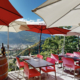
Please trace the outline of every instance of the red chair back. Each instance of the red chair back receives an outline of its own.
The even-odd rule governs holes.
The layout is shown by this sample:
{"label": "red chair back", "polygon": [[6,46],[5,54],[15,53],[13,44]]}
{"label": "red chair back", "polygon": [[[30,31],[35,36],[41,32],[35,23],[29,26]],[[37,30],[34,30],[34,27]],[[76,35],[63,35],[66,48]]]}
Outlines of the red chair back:
{"label": "red chair back", "polygon": [[29,78],[29,68],[27,63],[25,61],[24,64],[24,71]]}
{"label": "red chair back", "polygon": [[59,60],[59,59],[58,55],[54,54],[51,53],[51,59],[52,57],[55,61],[56,62],[60,61]]}
{"label": "red chair back", "polygon": [[43,56],[39,54],[37,54],[37,57],[41,59],[43,59]]}
{"label": "red chair back", "polygon": [[74,56],[79,57],[80,57],[80,52],[73,52]]}
{"label": "red chair back", "polygon": [[20,66],[20,61],[18,57],[16,57],[16,63],[19,68]]}
{"label": "red chair back", "polygon": [[51,58],[47,57],[46,61],[51,62],[49,63],[55,64],[55,60]]}
{"label": "red chair back", "polygon": [[74,57],[74,54],[70,53],[66,53],[66,55],[73,57]]}
{"label": "red chair back", "polygon": [[[46,60],[47,61],[53,64],[54,64],[53,66],[55,71],[55,61],[55,60],[49,57],[47,57]],[[46,66],[46,68],[47,68],[47,67]]]}
{"label": "red chair back", "polygon": [[74,69],[75,65],[74,64],[74,60],[70,58],[62,57],[63,62],[63,66],[73,69]]}

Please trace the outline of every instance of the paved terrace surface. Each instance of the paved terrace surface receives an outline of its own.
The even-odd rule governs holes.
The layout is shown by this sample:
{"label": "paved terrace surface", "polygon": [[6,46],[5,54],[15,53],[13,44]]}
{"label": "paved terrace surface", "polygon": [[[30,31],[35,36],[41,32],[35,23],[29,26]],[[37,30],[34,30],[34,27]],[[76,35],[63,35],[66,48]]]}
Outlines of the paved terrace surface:
{"label": "paved terrace surface", "polygon": [[[63,73],[63,69],[62,68],[58,68],[56,65],[56,74],[57,80],[74,80],[74,76],[73,73],[75,72],[65,69]],[[24,73],[24,79],[23,76],[23,71],[21,69],[20,74],[18,78],[18,73],[19,71],[14,72],[16,71],[12,71],[8,73],[8,77],[7,80],[28,80],[28,79]],[[45,78],[45,73],[41,72],[41,80],[55,80],[55,73],[53,72],[48,73],[48,76],[47,74]],[[78,71],[76,71],[75,76],[76,74],[75,79],[76,80],[80,80],[80,75],[78,75]],[[37,78],[36,76],[35,80],[39,80],[38,76]],[[34,80],[34,78],[30,78],[29,80]]]}

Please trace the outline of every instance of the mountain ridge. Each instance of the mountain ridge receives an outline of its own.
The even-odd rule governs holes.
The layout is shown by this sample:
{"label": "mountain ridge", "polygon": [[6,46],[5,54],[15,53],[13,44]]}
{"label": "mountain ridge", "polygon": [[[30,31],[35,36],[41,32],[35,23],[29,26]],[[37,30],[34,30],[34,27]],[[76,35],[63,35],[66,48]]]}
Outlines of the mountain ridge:
{"label": "mountain ridge", "polygon": [[[9,44],[33,44],[37,42],[39,42],[40,38],[40,34],[38,33],[26,31],[22,31],[17,33],[9,32]],[[0,38],[1,36],[0,40],[0,44],[1,43],[7,44],[7,36],[8,36],[7,32],[0,32]],[[50,35],[44,34],[43,33],[41,39],[43,40],[49,37],[50,37]]]}

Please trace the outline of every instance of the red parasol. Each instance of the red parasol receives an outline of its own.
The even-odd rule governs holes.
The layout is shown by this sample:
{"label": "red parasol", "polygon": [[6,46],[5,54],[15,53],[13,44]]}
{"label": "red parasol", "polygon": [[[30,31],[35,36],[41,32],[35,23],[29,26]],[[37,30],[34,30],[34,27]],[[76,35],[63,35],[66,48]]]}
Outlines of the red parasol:
{"label": "red parasol", "polygon": [[22,17],[17,11],[11,4],[9,1],[10,0],[0,0],[0,25],[7,25],[8,26],[10,22],[11,22],[19,18],[23,18]]}
{"label": "red parasol", "polygon": [[[59,28],[55,27],[51,28],[46,28],[46,25],[35,25],[29,24],[27,25],[30,29],[31,30],[27,30],[25,31],[30,31],[38,33],[40,33],[40,42],[41,44],[41,37],[42,33],[47,34],[53,34],[51,35],[56,34],[65,34],[70,31],[70,30]],[[39,45],[39,54],[40,52],[40,44]]]}

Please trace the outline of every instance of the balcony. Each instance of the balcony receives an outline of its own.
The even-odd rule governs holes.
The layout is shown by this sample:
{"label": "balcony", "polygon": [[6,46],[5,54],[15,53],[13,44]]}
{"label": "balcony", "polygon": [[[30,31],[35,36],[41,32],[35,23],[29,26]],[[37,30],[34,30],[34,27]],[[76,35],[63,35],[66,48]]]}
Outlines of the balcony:
{"label": "balcony", "polygon": [[[63,72],[63,68],[58,68],[57,64],[56,66],[56,74],[57,80],[74,80],[74,76],[73,73],[75,72],[65,69]],[[20,70],[20,74],[18,78],[18,71],[19,73],[18,69],[15,73],[15,70],[14,72],[15,66],[16,65],[11,65],[11,69],[12,67],[13,71],[8,72],[8,76],[7,80],[28,80],[28,79],[25,74],[23,79],[23,70]],[[54,72],[52,72],[48,73],[48,76],[47,74],[45,78],[45,73],[41,72],[41,80],[55,80],[55,76]],[[76,71],[75,76],[76,74],[75,79],[75,80],[79,80],[80,79],[80,75],[77,75],[79,71],[80,70]],[[11,63],[13,64],[12,60],[16,59],[15,58],[14,56],[9,56],[10,62]],[[47,56],[50,57],[49,53],[48,56],[47,53],[45,57],[44,55],[45,59],[46,59]],[[36,76],[35,80],[39,80],[38,76],[37,78]],[[30,78],[30,80],[33,80],[35,78]],[[13,63],[15,64],[15,62]],[[10,67],[9,66],[9,68],[10,68]]]}
{"label": "balcony", "polygon": [[[57,64],[56,66],[56,74],[57,80],[74,80],[74,76],[73,73],[75,72],[65,69],[63,73],[63,69],[62,68],[58,68]],[[12,71],[8,73],[8,76],[7,80],[28,80],[28,79],[24,73],[24,79],[23,76],[23,70],[20,70],[20,74],[18,78],[18,71],[14,72],[16,71]],[[54,72],[52,72],[48,73],[48,76],[46,73],[46,77],[45,78],[45,73],[41,72],[41,80],[55,80],[55,76]],[[77,70],[75,74],[76,75],[75,78],[75,80],[79,80],[80,79],[80,75],[77,75]],[[37,78],[36,76],[35,80],[39,80],[38,76]],[[34,80],[34,78],[30,78],[30,80]]]}

